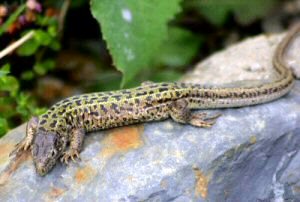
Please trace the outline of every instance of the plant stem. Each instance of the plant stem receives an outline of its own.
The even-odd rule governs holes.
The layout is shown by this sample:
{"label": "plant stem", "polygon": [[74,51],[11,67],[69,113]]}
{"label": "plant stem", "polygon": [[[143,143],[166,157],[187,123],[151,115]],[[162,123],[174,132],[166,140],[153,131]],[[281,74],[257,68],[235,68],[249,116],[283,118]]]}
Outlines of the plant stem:
{"label": "plant stem", "polygon": [[34,36],[34,32],[33,30],[29,32],[21,38],[16,41],[1,51],[0,52],[0,59],[7,55],[14,50],[20,46],[28,40],[32,38]]}

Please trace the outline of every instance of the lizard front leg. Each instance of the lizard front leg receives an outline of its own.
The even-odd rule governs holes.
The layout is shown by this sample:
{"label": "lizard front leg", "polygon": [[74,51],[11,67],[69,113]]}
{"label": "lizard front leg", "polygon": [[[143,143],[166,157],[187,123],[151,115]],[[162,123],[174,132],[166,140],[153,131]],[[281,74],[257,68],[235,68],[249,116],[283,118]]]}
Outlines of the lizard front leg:
{"label": "lizard front leg", "polygon": [[61,161],[65,163],[66,164],[68,164],[68,162],[71,158],[73,162],[75,162],[75,158],[81,159],[80,158],[79,154],[82,148],[84,138],[85,134],[84,129],[73,129],[71,132],[70,140],[70,144],[69,149],[65,152],[64,153],[61,159]]}
{"label": "lizard front leg", "polygon": [[185,99],[180,99],[173,102],[170,109],[170,114],[171,118],[177,122],[182,123],[189,124],[198,127],[211,127],[216,121],[216,119],[222,114],[217,114],[212,116],[208,116],[206,113],[200,112],[196,113],[192,113],[191,109],[188,106],[188,101]]}
{"label": "lizard front leg", "polygon": [[10,154],[10,156],[14,154],[14,153],[18,153],[23,150],[25,151],[29,149],[32,145],[33,140],[36,133],[36,131],[38,124],[39,120],[38,117],[32,117],[29,121],[27,125],[26,132],[26,136],[17,144],[16,144],[15,148]]}

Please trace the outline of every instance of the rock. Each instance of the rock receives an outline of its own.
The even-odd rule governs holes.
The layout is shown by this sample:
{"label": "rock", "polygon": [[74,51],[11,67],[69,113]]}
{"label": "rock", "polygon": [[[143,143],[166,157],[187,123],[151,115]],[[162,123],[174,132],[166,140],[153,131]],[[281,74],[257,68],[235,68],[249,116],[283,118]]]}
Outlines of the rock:
{"label": "rock", "polygon": [[[28,151],[16,159],[7,157],[13,147],[25,134],[25,125],[16,128],[0,140],[0,191],[1,201],[31,201],[35,200],[52,201],[118,201],[122,202],[133,201],[244,201],[300,201],[300,156],[298,151],[300,143],[300,81],[297,81],[292,91],[286,96],[273,102],[250,107],[232,109],[208,110],[209,113],[221,112],[223,114],[212,128],[197,128],[176,123],[171,120],[143,124],[92,133],[87,136],[81,156],[81,161],[77,163],[71,163],[68,167],[59,164],[45,177],[38,176],[35,172],[30,155]],[[186,76],[185,80],[196,82],[209,83],[216,85],[229,85],[233,77],[240,85],[249,85],[241,81],[246,80],[253,84],[253,79],[262,79],[266,82],[275,79],[276,75],[272,69],[271,58],[274,48],[283,36],[258,36],[231,47],[224,51],[217,53],[198,65],[194,71]],[[297,39],[298,46],[293,45],[287,56],[288,63],[294,60],[300,49]]]}

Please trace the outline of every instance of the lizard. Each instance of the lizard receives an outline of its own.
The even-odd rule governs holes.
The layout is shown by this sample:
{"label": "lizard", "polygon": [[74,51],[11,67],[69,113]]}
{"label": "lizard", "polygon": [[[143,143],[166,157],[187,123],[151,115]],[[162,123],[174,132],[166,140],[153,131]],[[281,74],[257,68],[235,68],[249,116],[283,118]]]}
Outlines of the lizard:
{"label": "lizard", "polygon": [[300,24],[293,28],[286,35],[276,48],[272,61],[274,67],[278,73],[278,78],[272,82],[257,85],[250,87],[216,87],[180,82],[167,82],[159,83],[145,82],[140,86],[134,88],[115,91],[100,92],[78,95],[64,99],[55,104],[42,115],[32,117],[27,124],[26,135],[15,147],[10,155],[22,153],[22,152],[30,149],[36,171],[39,175],[44,176],[51,170],[59,159],[66,164],[71,160],[75,161],[80,159],[79,153],[80,153],[86,133],[97,130],[106,129],[137,123],[163,120],[171,117],[175,121],[184,124],[189,124],[196,127],[211,127],[216,121],[220,114],[214,115],[209,115],[203,112],[193,112],[192,109],[206,109],[239,107],[260,104],[272,101],[281,97],[288,93],[294,85],[294,78],[291,70],[286,67],[283,58],[285,52],[291,42],[300,31]]}

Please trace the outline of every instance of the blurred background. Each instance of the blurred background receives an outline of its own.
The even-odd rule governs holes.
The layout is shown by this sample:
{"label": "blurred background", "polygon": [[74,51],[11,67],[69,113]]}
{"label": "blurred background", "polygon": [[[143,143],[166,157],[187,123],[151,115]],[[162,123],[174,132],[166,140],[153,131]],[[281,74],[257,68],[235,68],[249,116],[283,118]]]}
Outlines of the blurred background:
{"label": "blurred background", "polygon": [[[295,22],[299,21],[300,7],[300,0],[181,0],[176,0],[178,9],[172,13],[165,8],[159,16],[151,16],[151,12],[146,10],[141,14],[149,17],[145,23],[149,23],[148,31],[141,25],[135,23],[135,31],[140,34],[135,36],[133,31],[130,43],[141,42],[138,48],[152,53],[145,63],[137,63],[137,67],[120,62],[122,55],[114,45],[115,41],[121,44],[126,43],[117,35],[124,30],[122,25],[115,23],[113,9],[117,1],[95,1],[90,2],[85,0],[46,0],[42,1],[36,0],[0,1],[0,137],[9,130],[26,121],[33,115],[37,115],[42,113],[55,102],[71,95],[89,92],[113,90],[136,86],[147,80],[158,82],[163,81],[173,81],[177,80],[197,63],[211,54],[245,38],[264,33],[282,32]],[[151,23],[157,23],[166,18],[166,23],[154,30],[155,40],[150,37],[154,27]],[[131,13],[126,10],[122,14],[125,19],[131,20]],[[121,30],[109,30],[110,25],[119,26]],[[153,44],[150,49],[142,46],[148,42]],[[127,0],[129,8],[133,1]],[[124,81],[124,75],[130,75]],[[160,40],[160,27],[162,27],[161,36]],[[164,17],[164,12],[170,17]],[[143,39],[142,33],[147,33]],[[166,30],[166,36],[162,30]],[[125,31],[124,36],[128,38]]]}

